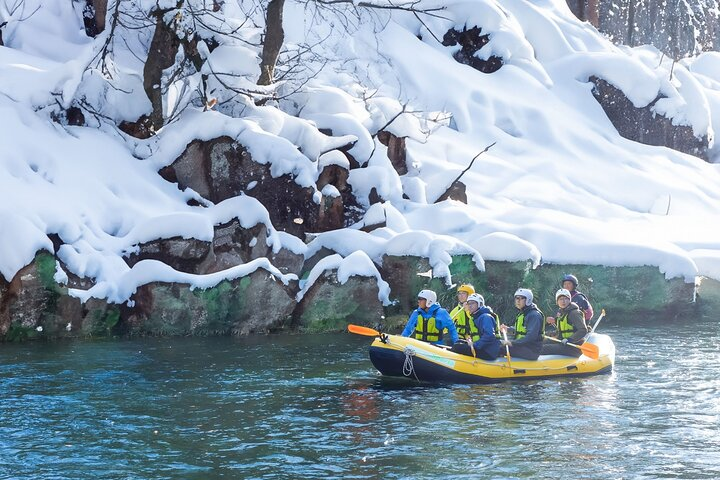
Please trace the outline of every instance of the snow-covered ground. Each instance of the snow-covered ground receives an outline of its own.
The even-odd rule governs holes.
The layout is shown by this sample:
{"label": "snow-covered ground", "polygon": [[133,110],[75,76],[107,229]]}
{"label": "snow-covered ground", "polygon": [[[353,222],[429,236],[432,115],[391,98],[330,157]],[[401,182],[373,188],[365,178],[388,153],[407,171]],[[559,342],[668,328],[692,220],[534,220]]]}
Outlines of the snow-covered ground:
{"label": "snow-covered ground", "polygon": [[[389,292],[374,268],[384,253],[428,256],[437,276],[447,276],[451,253],[471,253],[480,269],[485,259],[618,266],[657,265],[667,278],[703,275],[720,280],[720,166],[669,149],[638,144],[620,137],[591,93],[590,76],[600,77],[622,90],[638,108],[662,96],[654,111],[711,139],[720,128],[720,54],[712,52],[674,64],[652,47],[617,48],[589,25],[574,18],[562,0],[480,0],[421,2],[419,8],[446,7],[432,15],[338,4],[334,11],[288,0],[285,7],[286,58],[310,44],[314,52],[280,89],[283,99],[260,108],[230,91],[210,74],[207,86],[219,105],[205,112],[194,97],[200,74],[192,73],[172,83],[165,97],[166,114],[183,111],[148,141],[132,138],[115,128],[120,121],[133,121],[151,108],[142,86],[143,65],[153,30],[117,27],[105,73],[98,60],[109,34],[108,28],[95,39],[85,36],[80,2],[24,1],[23,8],[12,11],[0,2],[0,23],[5,20],[0,58],[0,274],[9,280],[42,249],[53,250],[48,234],[58,234],[63,243],[57,255],[74,274],[95,279],[95,288],[73,295],[126,302],[137,286],[155,280],[185,282],[202,288],[263,268],[287,281],[269,262],[255,262],[206,277],[188,274],[150,260],[129,267],[124,257],[142,242],[175,236],[211,240],[214,226],[237,216],[243,225],[268,224],[268,241],[276,252],[283,246],[308,257],[325,245],[341,255],[322,263],[328,268],[341,268],[343,279],[354,273],[377,278],[385,301]],[[354,227],[318,235],[308,245],[275,230],[263,205],[246,195],[215,205],[189,206],[186,202],[198,194],[163,180],[156,171],[172,162],[193,139],[210,139],[229,134],[247,147],[255,161],[271,164],[273,175],[292,174],[298,184],[315,188],[321,165],[347,162],[335,149],[356,138],[351,154],[363,167],[351,171],[349,180],[357,197],[366,206],[373,187],[385,202],[369,208],[363,223],[387,222],[387,226],[367,234]],[[244,25],[211,53],[201,44],[205,72],[229,72],[237,88],[252,88],[257,77],[263,17],[240,0],[227,0],[220,11],[226,28]],[[504,64],[496,73],[483,74],[452,59],[456,47],[444,47],[438,40],[451,28],[480,26],[491,40],[477,55],[502,57]],[[399,176],[374,134],[403,109],[407,110],[385,129],[406,139],[409,173]],[[462,178],[468,189],[468,205],[453,201],[433,203],[479,151],[496,142]],[[82,104],[89,127],[68,126],[51,120],[59,111]],[[156,1],[135,2],[148,12]],[[320,134],[319,128],[332,128],[333,138]],[[720,151],[711,147],[709,155],[720,162]],[[327,187],[314,198],[338,193]]]}

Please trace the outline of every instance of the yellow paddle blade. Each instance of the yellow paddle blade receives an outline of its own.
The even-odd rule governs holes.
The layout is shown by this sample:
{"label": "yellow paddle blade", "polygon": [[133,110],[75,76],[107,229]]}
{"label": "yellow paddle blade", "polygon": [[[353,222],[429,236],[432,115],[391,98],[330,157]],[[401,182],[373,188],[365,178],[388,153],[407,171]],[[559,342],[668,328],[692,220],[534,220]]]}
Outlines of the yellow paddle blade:
{"label": "yellow paddle blade", "polygon": [[596,344],[586,343],[579,345],[579,347],[583,354],[595,360],[599,359],[599,348]]}
{"label": "yellow paddle blade", "polygon": [[360,325],[348,324],[348,330],[349,332],[361,335],[370,336],[379,336],[380,332],[374,329],[368,327],[358,326]]}

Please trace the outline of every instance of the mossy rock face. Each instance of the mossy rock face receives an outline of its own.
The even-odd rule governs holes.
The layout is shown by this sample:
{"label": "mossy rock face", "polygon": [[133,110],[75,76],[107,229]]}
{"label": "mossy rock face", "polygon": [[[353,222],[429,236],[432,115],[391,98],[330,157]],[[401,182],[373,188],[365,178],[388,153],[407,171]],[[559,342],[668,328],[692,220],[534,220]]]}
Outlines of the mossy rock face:
{"label": "mossy rock face", "polygon": [[362,277],[358,276],[350,277],[345,284],[339,284],[335,270],[324,273],[308,290],[299,304],[294,315],[299,331],[314,333],[336,331],[344,331],[349,323],[374,326],[382,322],[383,308],[378,296],[378,289],[376,279],[371,277]]}
{"label": "mossy rock face", "polygon": [[564,275],[570,273],[576,276],[579,281],[578,290],[585,294],[591,302],[596,313],[595,318],[599,315],[601,309],[605,308],[608,320],[624,322],[633,321],[633,316],[644,313],[651,313],[665,315],[671,317],[686,311],[688,307],[694,305],[694,283],[687,283],[681,278],[666,279],[657,267],[646,266],[638,267],[607,267],[603,266],[543,264],[528,275],[528,279],[525,286],[532,289],[541,308],[547,314],[555,311],[554,293],[561,287],[561,282]]}
{"label": "mossy rock face", "polygon": [[414,256],[396,256],[384,255],[382,261],[381,276],[391,287],[390,299],[395,302],[385,310],[388,316],[403,315],[409,313],[412,309],[417,308],[417,295],[420,290],[427,289],[435,291],[438,295],[438,301],[443,305],[442,301],[451,301],[453,305],[455,301],[453,290],[446,285],[444,279],[431,277],[432,270],[427,258]]}
{"label": "mossy rock face", "polygon": [[513,299],[514,292],[526,283],[532,265],[530,261],[507,262],[501,261],[485,261],[486,289],[479,292],[484,296],[487,305],[491,306],[501,319],[509,322],[516,314]]}
{"label": "mossy rock face", "polygon": [[56,335],[62,320],[57,314],[58,301],[62,293],[61,289],[53,279],[55,271],[55,258],[47,252],[39,252],[32,263],[22,268],[7,285],[1,301],[0,312],[0,333],[5,341],[18,341]]}
{"label": "mossy rock face", "polygon": [[700,307],[703,311],[709,311],[707,312],[715,311],[720,308],[720,281],[705,277],[701,277],[697,295],[697,300]]}
{"label": "mossy rock face", "polygon": [[10,283],[5,282],[0,299],[0,338],[6,341],[21,341],[26,340],[84,336],[109,336],[119,318],[119,308],[100,300],[92,299],[83,305],[79,299],[69,296],[67,288],[56,283],[54,278],[57,262],[54,256],[46,252],[39,252],[31,263],[19,271]]}
{"label": "mossy rock face", "polygon": [[291,290],[283,285],[264,270],[258,270],[248,276],[230,281],[224,281],[213,287],[205,290],[197,289],[191,290],[188,285],[160,283],[153,283],[140,287],[135,297],[136,309],[128,318],[126,327],[131,334],[152,335],[213,335],[246,334],[256,332],[266,332],[282,328],[289,319],[294,303]]}

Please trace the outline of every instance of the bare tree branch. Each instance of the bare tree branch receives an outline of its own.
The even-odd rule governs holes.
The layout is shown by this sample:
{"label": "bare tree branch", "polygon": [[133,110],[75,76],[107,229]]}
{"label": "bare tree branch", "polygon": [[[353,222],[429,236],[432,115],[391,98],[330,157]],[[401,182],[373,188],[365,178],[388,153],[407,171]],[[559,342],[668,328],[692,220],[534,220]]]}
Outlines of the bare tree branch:
{"label": "bare tree branch", "polygon": [[487,146],[484,150],[479,153],[474,157],[466,168],[452,181],[446,189],[433,203],[437,203],[437,201],[445,196],[450,190],[460,179],[473,165],[476,159],[486,152],[498,142],[494,142]]}

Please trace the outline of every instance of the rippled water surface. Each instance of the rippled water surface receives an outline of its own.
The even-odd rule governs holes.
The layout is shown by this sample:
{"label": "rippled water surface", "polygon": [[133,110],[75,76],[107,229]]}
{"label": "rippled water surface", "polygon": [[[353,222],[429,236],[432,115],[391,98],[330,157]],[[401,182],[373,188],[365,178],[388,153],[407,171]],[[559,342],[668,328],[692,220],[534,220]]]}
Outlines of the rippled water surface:
{"label": "rippled water surface", "polygon": [[244,339],[212,338],[153,339],[42,344],[0,345],[0,478],[76,479],[87,478],[436,478],[720,478],[720,329],[716,320],[707,319],[683,325],[642,321],[630,328],[604,324],[600,330],[613,336],[618,352],[614,374],[582,379],[545,380],[491,385],[430,386],[378,377],[367,357],[369,338],[349,335],[275,336]]}

